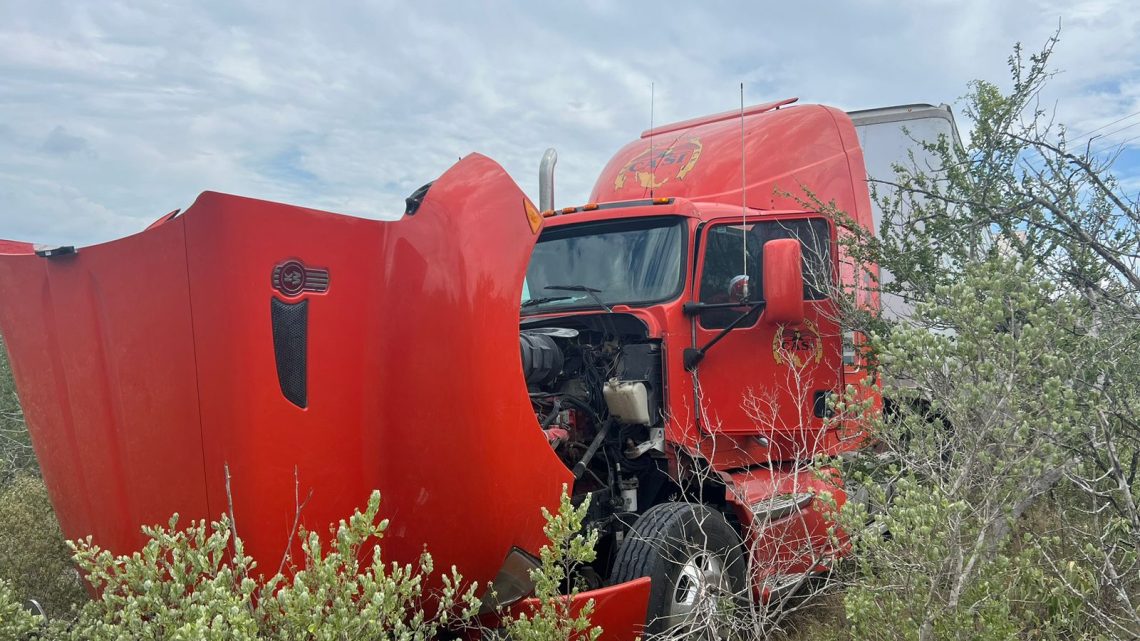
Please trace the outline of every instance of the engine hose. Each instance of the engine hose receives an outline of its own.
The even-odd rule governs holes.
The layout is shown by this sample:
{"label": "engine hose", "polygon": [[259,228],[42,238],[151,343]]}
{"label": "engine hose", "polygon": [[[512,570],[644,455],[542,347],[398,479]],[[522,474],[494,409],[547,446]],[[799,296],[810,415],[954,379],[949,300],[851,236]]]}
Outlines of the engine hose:
{"label": "engine hose", "polygon": [[541,428],[545,430],[547,428],[552,424],[559,414],[561,410],[561,400],[556,399],[553,404],[553,408],[550,414],[543,419],[541,423]]}
{"label": "engine hose", "polygon": [[573,473],[575,480],[580,479],[585,472],[592,459],[604,441],[608,433],[611,423],[610,421],[606,421],[602,425],[597,434],[580,460],[573,468]]}
{"label": "engine hose", "polygon": [[578,408],[588,413],[595,423],[601,424],[602,422],[601,418],[596,409],[587,403],[577,398],[570,396],[568,396],[561,399],[568,404]]}

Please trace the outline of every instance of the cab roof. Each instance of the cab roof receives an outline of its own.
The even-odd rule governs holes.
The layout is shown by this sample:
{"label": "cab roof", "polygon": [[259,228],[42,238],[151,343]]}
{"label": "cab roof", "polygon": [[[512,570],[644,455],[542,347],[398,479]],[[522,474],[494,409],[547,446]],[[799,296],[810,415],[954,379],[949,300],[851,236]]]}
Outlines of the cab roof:
{"label": "cab roof", "polygon": [[[712,202],[694,202],[684,198],[663,197],[656,199],[643,199],[605,203],[594,203],[543,212],[545,226],[552,227],[607,220],[642,218],[661,216],[678,216],[697,219],[701,221],[742,214],[741,206]],[[749,207],[747,216],[770,217],[811,213],[801,209],[761,210]]]}

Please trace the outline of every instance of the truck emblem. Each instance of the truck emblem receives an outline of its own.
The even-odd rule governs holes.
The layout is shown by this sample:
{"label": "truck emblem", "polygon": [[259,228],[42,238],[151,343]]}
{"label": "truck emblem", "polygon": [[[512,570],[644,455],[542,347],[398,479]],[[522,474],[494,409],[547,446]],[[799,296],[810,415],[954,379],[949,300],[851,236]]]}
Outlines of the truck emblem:
{"label": "truck emblem", "polygon": [[804,320],[802,328],[792,328],[778,327],[773,337],[773,354],[776,364],[783,364],[787,362],[791,365],[798,368],[802,367],[809,361],[814,360],[817,364],[822,360],[823,349],[818,330],[812,320]]}
{"label": "truck emblem", "polygon": [[614,181],[615,190],[623,189],[629,174],[634,175],[641,186],[646,189],[657,188],[668,182],[671,176],[681,181],[693,169],[700,157],[703,147],[698,137],[682,141],[676,141],[667,148],[653,150],[652,166],[650,160],[650,147],[646,148],[623,165]]}
{"label": "truck emblem", "polygon": [[297,260],[287,260],[275,266],[272,273],[272,286],[287,297],[293,297],[305,292],[323,293],[327,291],[329,286],[329,273],[327,269],[319,268],[309,268]]}

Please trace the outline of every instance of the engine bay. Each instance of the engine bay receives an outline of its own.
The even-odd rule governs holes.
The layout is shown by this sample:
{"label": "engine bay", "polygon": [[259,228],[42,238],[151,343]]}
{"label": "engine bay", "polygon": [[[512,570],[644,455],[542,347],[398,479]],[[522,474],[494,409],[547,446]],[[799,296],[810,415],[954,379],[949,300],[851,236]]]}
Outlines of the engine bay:
{"label": "engine bay", "polygon": [[644,323],[629,314],[612,313],[599,315],[586,315],[524,322],[520,331],[520,353],[529,394],[538,425],[557,455],[574,475],[573,497],[577,500],[591,494],[590,526],[613,532],[621,514],[635,513],[655,503],[658,496],[670,486],[664,442],[663,381],[660,341],[650,339]]}

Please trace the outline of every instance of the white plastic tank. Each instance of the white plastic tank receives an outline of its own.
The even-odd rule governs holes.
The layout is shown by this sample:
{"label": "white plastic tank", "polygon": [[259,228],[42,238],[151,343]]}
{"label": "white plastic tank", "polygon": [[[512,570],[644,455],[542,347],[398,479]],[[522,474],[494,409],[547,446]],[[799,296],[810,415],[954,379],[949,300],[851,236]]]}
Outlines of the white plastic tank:
{"label": "white plastic tank", "polygon": [[639,381],[621,381],[615,378],[608,381],[603,388],[603,396],[611,415],[623,423],[647,426],[651,424],[651,418],[649,412],[647,389],[644,383]]}

